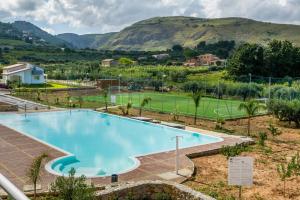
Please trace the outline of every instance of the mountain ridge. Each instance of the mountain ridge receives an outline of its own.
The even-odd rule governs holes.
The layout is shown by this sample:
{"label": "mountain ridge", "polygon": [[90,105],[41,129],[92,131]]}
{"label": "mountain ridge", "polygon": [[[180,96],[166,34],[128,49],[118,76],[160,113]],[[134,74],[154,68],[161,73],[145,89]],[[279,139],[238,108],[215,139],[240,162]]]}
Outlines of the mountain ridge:
{"label": "mountain ridge", "polygon": [[18,30],[17,37],[23,32],[30,32],[34,37],[45,39],[48,44],[82,49],[86,48],[104,50],[125,50],[154,51],[170,49],[174,44],[179,44],[185,47],[195,47],[199,42],[204,41],[208,43],[213,43],[226,40],[234,40],[237,44],[246,42],[253,43],[259,43],[264,45],[274,39],[281,40],[288,40],[294,43],[295,45],[300,46],[300,26],[291,24],[279,24],[267,22],[263,22],[251,19],[235,17],[223,18],[210,18],[212,19],[180,16],[175,16],[171,17],[156,17],[144,20],[134,23],[118,32],[99,34],[86,34],[80,35],[73,33],[65,33],[56,35],[52,35],[32,24],[24,21],[18,21],[11,24],[6,24],[2,23],[3,31],[0,25],[0,35],[12,33],[7,31],[8,27],[13,27],[9,29]]}

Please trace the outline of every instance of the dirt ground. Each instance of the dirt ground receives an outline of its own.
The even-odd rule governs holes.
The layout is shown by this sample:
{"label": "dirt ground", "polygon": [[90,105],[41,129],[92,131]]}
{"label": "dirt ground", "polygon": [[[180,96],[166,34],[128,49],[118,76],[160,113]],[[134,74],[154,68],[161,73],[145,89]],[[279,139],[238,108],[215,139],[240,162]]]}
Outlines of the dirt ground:
{"label": "dirt ground", "polygon": [[[274,118],[268,116],[258,117],[252,120],[253,134],[259,131],[267,131],[266,128],[271,120],[282,131],[281,135],[273,139],[271,135],[268,135],[269,139],[266,143],[266,147],[263,148],[257,145],[252,146],[252,151],[243,153],[242,156],[250,156],[255,158],[254,173],[254,183],[253,187],[243,188],[243,199],[255,200],[262,199],[270,200],[293,199],[300,199],[300,177],[291,177],[286,184],[286,197],[283,196],[283,184],[277,172],[277,165],[280,163],[285,163],[300,150],[300,130],[290,128],[285,124],[278,123]],[[239,190],[235,187],[231,187],[227,186],[227,159],[222,155],[216,155],[212,156],[192,159],[196,167],[196,174],[193,180],[186,182],[185,184],[195,189],[217,197],[220,199],[234,199],[237,195]],[[245,130],[233,121],[226,124],[226,127],[236,130],[237,132]]]}
{"label": "dirt ground", "polygon": [[[265,148],[258,145],[252,145],[249,152],[242,153],[242,156],[249,156],[254,157],[255,161],[254,166],[254,186],[242,189],[242,195],[243,199],[252,200],[267,200],[300,199],[300,177],[292,177],[286,181],[286,197],[283,196],[283,184],[277,172],[277,165],[280,163],[285,163],[300,150],[300,129],[295,129],[293,126],[286,123],[280,122],[271,116],[260,116],[252,119],[251,124],[251,134],[255,140],[257,133],[263,131],[268,132],[267,128],[270,123],[274,124],[283,133],[274,139],[269,133]],[[212,196],[218,199],[230,200],[237,199],[239,188],[227,185],[227,161],[224,155],[219,155],[196,158],[192,160],[195,164],[196,170],[195,176],[184,184],[194,189]],[[222,131],[237,135],[245,135],[247,119],[238,119],[240,120],[227,121]],[[197,120],[197,125],[193,125],[193,118],[187,117],[180,117],[178,122],[188,125],[210,130],[215,130],[216,123],[212,121],[202,120]],[[144,111],[142,115],[156,119],[168,121],[172,121],[173,117],[168,114],[162,114]],[[130,115],[138,115],[138,110],[131,109]],[[111,112],[120,114],[119,109],[110,109]]]}

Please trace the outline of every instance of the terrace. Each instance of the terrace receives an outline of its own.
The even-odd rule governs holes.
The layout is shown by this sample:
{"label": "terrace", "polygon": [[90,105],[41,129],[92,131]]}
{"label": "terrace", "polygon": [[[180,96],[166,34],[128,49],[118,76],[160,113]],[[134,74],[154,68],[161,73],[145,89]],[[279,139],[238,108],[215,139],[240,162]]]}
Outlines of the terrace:
{"label": "terrace", "polygon": [[[175,173],[175,151],[173,150],[160,153],[156,153],[137,157],[140,163],[138,167],[126,173],[119,174],[119,182],[124,183],[133,181],[150,180],[154,180],[171,181],[181,183],[191,177],[194,172],[194,163],[190,160],[192,157],[216,154],[223,145],[234,145],[237,143],[251,143],[252,140],[245,138],[227,135],[190,127],[186,127],[186,130],[223,138],[223,141],[215,143],[186,148],[180,150],[179,161],[180,164],[178,174]],[[34,158],[44,152],[47,152],[51,160],[67,155],[65,153],[44,143],[42,143],[31,137],[25,135],[6,126],[2,125],[0,127],[0,165],[1,173],[8,178],[18,187],[23,191],[31,193],[30,184],[26,174],[28,169]],[[42,193],[48,191],[50,183],[51,183],[55,180],[56,176],[43,169],[43,173],[38,192]],[[92,178],[88,179],[98,187],[103,187],[111,182],[111,176],[104,176],[106,177]]]}

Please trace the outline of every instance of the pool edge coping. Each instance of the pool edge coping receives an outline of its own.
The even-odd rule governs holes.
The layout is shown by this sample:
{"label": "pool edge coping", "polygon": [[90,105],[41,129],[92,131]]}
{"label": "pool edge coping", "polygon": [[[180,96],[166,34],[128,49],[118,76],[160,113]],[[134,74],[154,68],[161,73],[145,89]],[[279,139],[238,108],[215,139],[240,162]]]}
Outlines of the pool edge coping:
{"label": "pool edge coping", "polygon": [[[46,171],[53,175],[58,176],[64,176],[64,174],[61,174],[55,171],[51,168],[51,165],[55,162],[61,159],[72,156],[76,156],[75,155],[60,148],[48,143],[43,141],[28,134],[10,127],[3,124],[2,125],[19,133],[32,139],[58,151],[67,155],[58,157],[48,162],[45,166]],[[186,126],[186,128],[191,129],[196,129],[195,131],[189,130],[183,130],[186,132],[190,134],[196,133],[197,134],[211,137],[216,138],[221,140],[219,141],[213,142],[205,144],[200,145],[196,145],[188,147],[182,148],[179,150],[188,150],[194,148],[196,148],[200,146],[212,144],[216,144],[224,142],[225,138],[228,137],[239,139],[242,139],[238,136],[233,136],[208,130],[201,129],[193,127]],[[140,166],[141,166],[141,162],[139,158],[153,155],[158,154],[175,152],[175,150],[164,150],[166,151],[154,152],[148,154],[138,155],[137,155],[129,157],[129,158],[134,160],[135,164],[132,168],[122,171],[116,174],[122,175],[135,170]],[[96,111],[89,109],[75,109],[72,111],[84,111],[84,110],[102,114],[109,115],[127,120],[136,121],[136,122],[149,124],[153,126],[160,126],[165,128],[176,129],[177,131],[177,128],[170,127],[160,124],[154,124],[150,122],[146,122],[131,118],[113,114]],[[111,176],[109,175],[105,176],[84,176],[87,178],[106,178]],[[68,112],[68,110],[57,110],[53,111],[46,111],[47,113],[52,112]],[[189,154],[184,153],[184,156],[188,158],[194,166],[194,164],[191,159],[190,160]],[[43,112],[33,112],[29,114],[36,114],[41,113]],[[198,132],[196,131],[203,131],[206,133]],[[21,113],[13,113],[16,114],[23,114]],[[215,136],[218,135],[220,136]]]}

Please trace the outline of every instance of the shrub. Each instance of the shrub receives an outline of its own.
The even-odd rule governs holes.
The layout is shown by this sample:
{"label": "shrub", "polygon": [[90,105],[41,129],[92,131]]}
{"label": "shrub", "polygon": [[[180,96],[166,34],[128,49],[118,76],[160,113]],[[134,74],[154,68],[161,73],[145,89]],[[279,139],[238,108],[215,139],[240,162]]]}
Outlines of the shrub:
{"label": "shrub", "polygon": [[130,102],[128,102],[126,106],[120,106],[118,107],[121,111],[124,116],[125,116],[129,115],[129,111],[132,107],[132,103]]}
{"label": "shrub", "polygon": [[239,155],[243,152],[247,150],[247,145],[241,144],[237,144],[234,146],[223,146],[221,149],[221,154],[225,156],[226,156],[227,159],[231,158],[229,157],[234,157]]}
{"label": "shrub", "polygon": [[56,200],[85,200],[91,200],[95,199],[95,190],[93,186],[89,187],[85,182],[86,178],[83,176],[79,177],[79,178],[75,177],[75,170],[76,169],[72,168],[69,173],[69,177],[62,176],[58,177],[55,181],[55,182],[51,184],[51,189],[49,190],[55,194],[57,194],[57,198],[53,198]]}
{"label": "shrub", "polygon": [[224,118],[223,118],[219,116],[218,116],[216,121],[216,125],[215,129],[218,130],[222,130],[223,128],[223,124],[224,126],[225,122]]}
{"label": "shrub", "polygon": [[292,174],[292,166],[289,164],[286,165],[281,163],[282,164],[277,165],[277,170],[278,174],[280,177],[281,181],[285,182],[284,183],[283,192],[285,197],[286,185],[286,179],[290,178]]}
{"label": "shrub", "polygon": [[268,103],[268,110],[277,118],[282,121],[288,121],[289,123],[293,122],[295,123],[297,128],[300,128],[300,101],[298,100],[287,101],[285,100],[273,100]]}
{"label": "shrub", "polygon": [[259,132],[258,137],[258,142],[260,146],[265,146],[265,142],[267,139],[267,134],[264,132]]}
{"label": "shrub", "polygon": [[282,132],[271,123],[269,123],[269,127],[267,128],[273,137],[273,138],[281,134]]}

